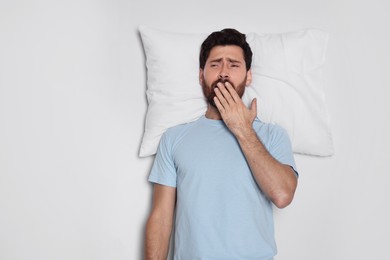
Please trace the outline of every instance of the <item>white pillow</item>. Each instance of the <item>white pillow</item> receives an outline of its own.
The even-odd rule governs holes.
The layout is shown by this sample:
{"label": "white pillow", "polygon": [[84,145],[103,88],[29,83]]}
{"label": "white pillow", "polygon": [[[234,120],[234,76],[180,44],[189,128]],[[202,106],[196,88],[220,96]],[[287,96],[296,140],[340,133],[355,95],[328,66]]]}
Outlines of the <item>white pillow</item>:
{"label": "white pillow", "polygon": [[[328,39],[328,34],[322,31],[312,29],[280,34],[263,34],[247,33],[247,40],[253,51],[252,72],[252,84],[246,88],[243,100],[247,105],[256,96],[258,100],[258,116],[262,121],[277,124],[285,128],[291,140],[293,151],[297,153],[321,156],[328,156],[333,154],[333,147],[327,109],[322,88],[322,71]],[[198,78],[199,68],[199,56],[200,46],[208,34],[190,34],[166,32],[140,25],[139,29],[146,56],[147,76],[147,94],[148,106],[145,124],[145,129],[140,149],[139,155],[143,157],[155,154],[162,134],[170,127],[196,120],[205,113],[207,106]]]}

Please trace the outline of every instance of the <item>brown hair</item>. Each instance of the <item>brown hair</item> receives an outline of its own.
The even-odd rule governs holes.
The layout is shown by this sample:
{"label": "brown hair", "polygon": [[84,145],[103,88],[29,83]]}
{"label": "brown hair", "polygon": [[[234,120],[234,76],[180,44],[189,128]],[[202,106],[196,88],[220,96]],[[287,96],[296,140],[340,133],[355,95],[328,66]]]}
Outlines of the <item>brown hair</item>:
{"label": "brown hair", "polygon": [[235,45],[242,48],[247,71],[250,69],[252,61],[252,52],[250,47],[246,40],[246,35],[241,33],[234,29],[227,28],[222,30],[211,33],[204,41],[201,46],[199,58],[199,64],[201,69],[204,69],[205,64],[212,48],[216,46],[220,46]]}

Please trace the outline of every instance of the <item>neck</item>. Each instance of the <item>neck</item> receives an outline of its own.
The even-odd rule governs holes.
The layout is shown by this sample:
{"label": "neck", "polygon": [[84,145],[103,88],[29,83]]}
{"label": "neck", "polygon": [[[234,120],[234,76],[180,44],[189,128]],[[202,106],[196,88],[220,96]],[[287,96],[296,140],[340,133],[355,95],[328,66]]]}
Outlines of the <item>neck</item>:
{"label": "neck", "polygon": [[206,118],[214,120],[222,120],[221,114],[220,114],[219,110],[215,107],[209,104],[208,103],[208,107],[206,112],[205,115]]}

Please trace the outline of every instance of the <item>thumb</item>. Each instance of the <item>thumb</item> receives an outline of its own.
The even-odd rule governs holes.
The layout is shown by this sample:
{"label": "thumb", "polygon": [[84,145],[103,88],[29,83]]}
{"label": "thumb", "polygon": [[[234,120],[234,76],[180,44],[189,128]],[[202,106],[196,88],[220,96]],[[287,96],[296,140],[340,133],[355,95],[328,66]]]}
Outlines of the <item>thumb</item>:
{"label": "thumb", "polygon": [[251,103],[250,108],[250,110],[253,116],[256,117],[257,115],[257,98],[254,98]]}

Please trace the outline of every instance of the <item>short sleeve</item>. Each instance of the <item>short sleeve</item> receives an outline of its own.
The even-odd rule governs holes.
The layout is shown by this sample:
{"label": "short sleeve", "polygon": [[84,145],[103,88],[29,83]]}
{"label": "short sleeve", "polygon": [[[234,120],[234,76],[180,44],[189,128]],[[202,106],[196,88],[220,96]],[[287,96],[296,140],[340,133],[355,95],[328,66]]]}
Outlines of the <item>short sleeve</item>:
{"label": "short sleeve", "polygon": [[274,131],[269,149],[269,151],[273,157],[281,163],[284,164],[291,166],[295,172],[295,173],[298,177],[298,172],[296,168],[295,162],[292,149],[291,142],[287,133],[283,128],[276,126],[275,125]]}
{"label": "short sleeve", "polygon": [[160,141],[155,159],[148,179],[150,182],[168,186],[172,187],[176,187],[176,177],[177,177],[175,165],[172,154],[172,142],[170,142],[169,135],[168,137],[167,132],[165,132],[162,137]]}

